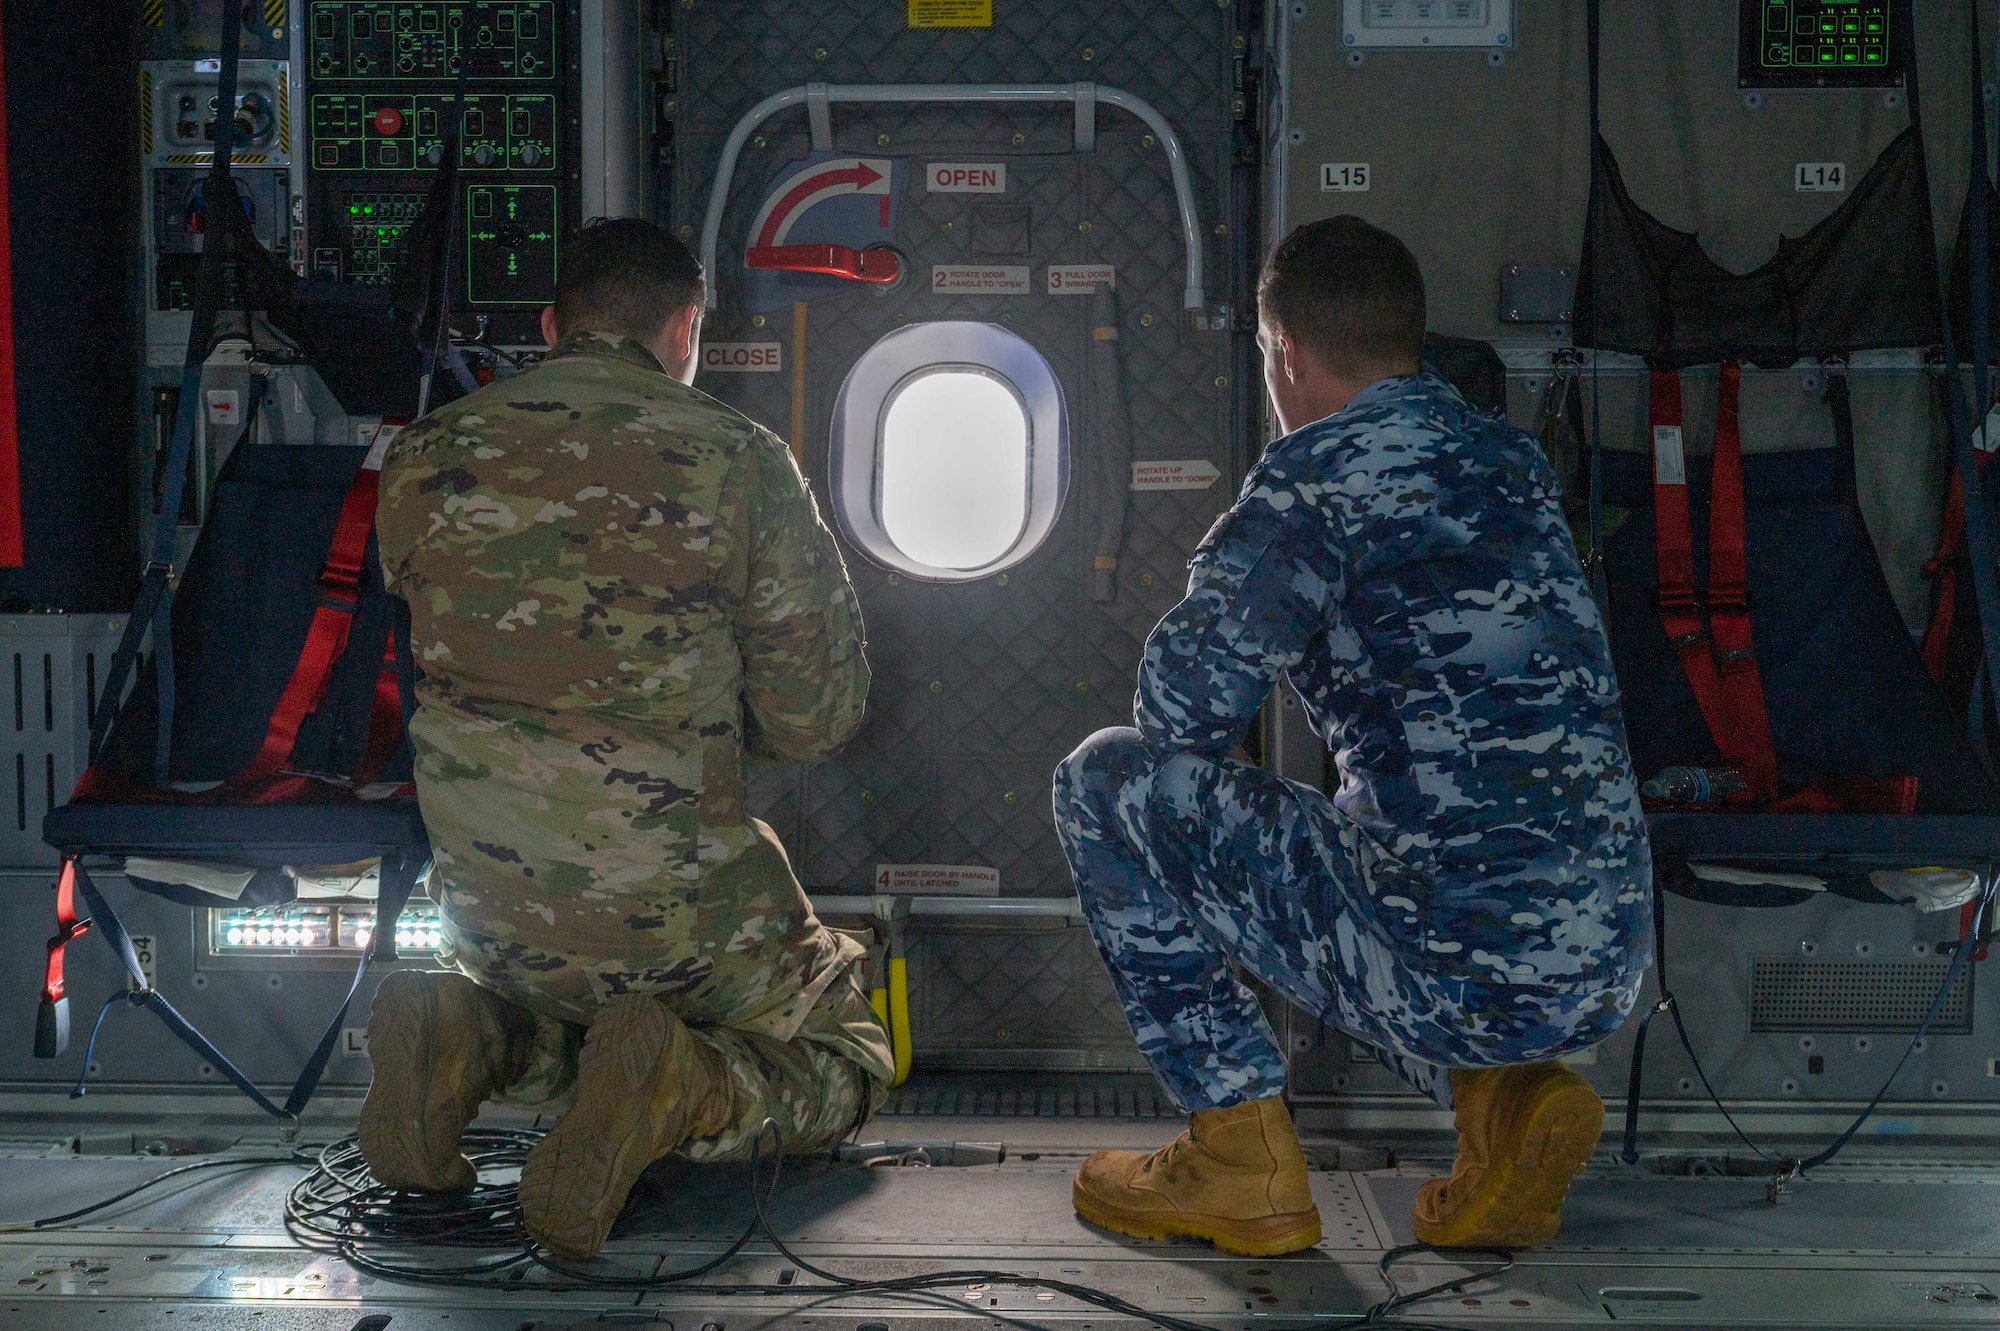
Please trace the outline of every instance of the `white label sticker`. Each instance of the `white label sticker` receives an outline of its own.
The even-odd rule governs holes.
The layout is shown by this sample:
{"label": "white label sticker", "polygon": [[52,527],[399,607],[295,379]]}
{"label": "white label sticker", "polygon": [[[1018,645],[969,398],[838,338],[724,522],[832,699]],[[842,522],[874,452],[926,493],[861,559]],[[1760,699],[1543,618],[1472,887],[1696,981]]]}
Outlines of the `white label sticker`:
{"label": "white label sticker", "polygon": [[994,897],[999,895],[999,873],[996,868],[968,865],[877,864],[873,881],[873,891],[879,894],[945,895]]}
{"label": "white label sticker", "polygon": [[704,372],[749,373],[779,372],[782,368],[782,344],[777,342],[759,343],[733,343],[719,342],[704,344],[701,351],[701,368]]}
{"label": "white label sticker", "polygon": [[205,396],[208,421],[213,425],[238,425],[241,421],[241,405],[239,391],[232,389],[220,390],[207,390]]}
{"label": "white label sticker", "polygon": [[1653,427],[1656,485],[1686,485],[1685,473],[1683,435],[1681,426],[1664,425]]}
{"label": "white label sticker", "polygon": [[1132,469],[1130,489],[1134,491],[1207,490],[1220,478],[1220,471],[1208,460],[1167,460],[1163,461],[1136,461],[1131,464]]}
{"label": "white label sticker", "polygon": [[1108,264],[1064,264],[1049,266],[1047,270],[1047,292],[1052,295],[1090,295],[1100,282],[1116,289],[1115,268]]}
{"label": "white label sticker", "polygon": [[1794,185],[1797,192],[1844,192],[1846,185],[1846,173],[1845,164],[1841,162],[1822,162],[1812,163],[1802,162],[1795,165]]}
{"label": "white label sticker", "polygon": [[1006,164],[1002,163],[959,163],[938,162],[927,165],[925,177],[927,193],[1004,194],[1007,190]]}
{"label": "white label sticker", "polygon": [[356,423],[357,445],[369,448],[369,453],[363,463],[363,468],[380,471],[389,446],[404,427],[402,423],[377,419],[362,419]]}
{"label": "white label sticker", "polygon": [[1030,269],[1025,266],[933,265],[932,292],[948,294],[1024,295],[1031,292]]}
{"label": "white label sticker", "polygon": [[1972,445],[1979,451],[1990,453],[2000,450],[2000,404],[1990,410],[1983,423],[1972,431]]}
{"label": "white label sticker", "polygon": [[1366,192],[1370,189],[1371,177],[1370,164],[1365,163],[1323,163],[1320,168],[1320,188],[1322,192]]}

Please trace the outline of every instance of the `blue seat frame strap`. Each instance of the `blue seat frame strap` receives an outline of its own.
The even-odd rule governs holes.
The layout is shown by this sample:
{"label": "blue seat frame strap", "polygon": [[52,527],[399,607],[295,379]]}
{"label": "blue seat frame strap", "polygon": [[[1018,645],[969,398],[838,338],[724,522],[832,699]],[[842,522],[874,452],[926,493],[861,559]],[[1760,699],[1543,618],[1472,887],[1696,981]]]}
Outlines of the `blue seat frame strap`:
{"label": "blue seat frame strap", "polygon": [[[172,1033],[263,1110],[276,1118],[297,1119],[309,1103],[340,1040],[344,1022],[372,961],[397,959],[393,942],[395,924],[407,902],[421,867],[407,853],[391,850],[382,857],[376,931],[370,947],[362,951],[349,988],[281,1107],[150,984],[128,931],[80,862],[72,856],[64,865],[90,912],[90,920],[125,969],[130,983],[124,995],[114,993],[100,1009],[87,1044],[83,1062],[86,1075],[105,1016],[118,996],[152,1011]],[[87,1090],[80,1076],[71,1096],[81,1096]]]}
{"label": "blue seat frame strap", "polygon": [[[108,668],[92,726],[90,761],[97,762],[147,633],[151,629],[158,681],[159,704],[154,766],[155,785],[165,787],[171,743],[174,698],[171,611],[180,512],[199,405],[202,371],[212,347],[224,282],[224,263],[232,243],[251,234],[230,172],[234,127],[230,115],[216,117],[211,172],[201,186],[208,224],[182,372],[173,435],[160,479],[161,498],[150,554],[135,607]],[[224,22],[215,106],[228,107],[235,104],[240,60],[241,24]],[[245,415],[246,438],[263,393],[256,392]]]}

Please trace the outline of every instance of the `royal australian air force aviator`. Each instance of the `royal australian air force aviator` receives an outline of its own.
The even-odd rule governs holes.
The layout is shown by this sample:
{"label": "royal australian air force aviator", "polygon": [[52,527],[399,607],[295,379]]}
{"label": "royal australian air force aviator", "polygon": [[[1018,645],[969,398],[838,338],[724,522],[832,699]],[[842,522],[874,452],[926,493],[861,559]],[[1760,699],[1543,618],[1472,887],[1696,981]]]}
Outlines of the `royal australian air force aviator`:
{"label": "royal australian air force aviator", "polygon": [[1556,477],[1530,437],[1503,422],[1479,416],[1450,384],[1430,373],[1384,380],[1362,391],[1340,412],[1274,443],[1248,476],[1235,506],[1212,527],[1192,562],[1189,595],[1150,639],[1135,713],[1152,749],[1227,752],[1277,676],[1287,673],[1338,765],[1334,805],[1357,830],[1377,929],[1411,964],[1429,972],[1504,984],[1596,986],[1637,976],[1650,961],[1650,860],[1607,640],[1561,512]]}
{"label": "royal australian air force aviator", "polygon": [[643,346],[605,334],[566,337],[539,366],[446,406],[403,433],[389,455],[378,521],[384,569],[411,606],[421,708],[412,726],[420,801],[433,840],[450,952],[474,978],[544,1016],[584,1023],[610,997],[634,991],[662,994],[682,1017],[790,1039],[814,1001],[861,949],[818,923],[773,833],[745,812],[743,749],[797,762],[821,759],[859,726],[869,682],[858,606],[836,547],[785,445],[739,413],[667,377]]}

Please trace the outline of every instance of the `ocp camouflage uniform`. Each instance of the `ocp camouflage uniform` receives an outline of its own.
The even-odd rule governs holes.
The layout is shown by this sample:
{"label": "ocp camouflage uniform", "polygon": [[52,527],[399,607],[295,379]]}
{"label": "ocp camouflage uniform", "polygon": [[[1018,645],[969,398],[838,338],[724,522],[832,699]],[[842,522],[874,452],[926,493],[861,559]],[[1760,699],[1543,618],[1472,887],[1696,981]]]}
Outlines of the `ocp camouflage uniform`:
{"label": "ocp camouflage uniform", "polygon": [[559,1104],[574,1074],[582,1027],[616,995],[655,993],[725,1060],[734,1092],[735,1126],[682,1152],[704,1160],[742,1155],[765,1114],[776,1116],[790,1146],[803,1150],[841,1135],[876,1105],[894,1067],[886,1035],[852,975],[862,945],[819,924],[772,829],[745,813],[744,750],[793,761],[821,759],[858,727],[869,682],[858,606],[838,552],[784,443],[729,408],[669,378],[639,343],[595,332],[563,339],[542,364],[435,411],[398,437],[386,461],[378,525],[384,571],[411,605],[420,708],[411,726],[420,803],[432,839],[448,963],[538,1018],[533,1066],[507,1098]]}
{"label": "ocp camouflage uniform", "polygon": [[[1187,597],[1152,631],[1134,698],[1137,727],[1099,731],[1059,767],[1055,795],[1058,825],[1091,926],[1139,1042],[1168,1091],[1192,1111],[1276,1095],[1285,1063],[1255,998],[1230,972],[1231,960],[1378,1053],[1416,1087],[1449,1104],[1449,1069],[1536,1062],[1597,1044],[1628,1016],[1650,955],[1650,860],[1606,637],[1565,526],[1554,475],[1533,440],[1505,423],[1479,416],[1452,387],[1429,372],[1377,382],[1336,414],[1273,443],[1194,555]],[[1280,675],[1289,676],[1338,770],[1332,797],[1229,756]]]}

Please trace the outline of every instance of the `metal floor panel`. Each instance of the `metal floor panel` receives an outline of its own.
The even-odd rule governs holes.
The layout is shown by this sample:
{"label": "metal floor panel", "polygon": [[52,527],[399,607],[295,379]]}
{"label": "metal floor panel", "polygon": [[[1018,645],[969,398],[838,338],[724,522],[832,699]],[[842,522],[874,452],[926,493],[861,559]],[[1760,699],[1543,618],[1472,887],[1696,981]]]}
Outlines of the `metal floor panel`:
{"label": "metal floor panel", "polygon": [[[1877,1182],[1805,1180],[1792,1184],[1790,1204],[1772,1205],[1762,1180],[1618,1176],[1583,1177],[1573,1184],[1564,1208],[1565,1229],[1548,1251],[1587,1253],[1669,1253],[1992,1258],[2000,1253],[2000,1182]],[[1387,1218],[1395,1244],[1415,1242],[1408,1216],[1422,1178],[1393,1174],[1368,1177],[1366,1184]]]}
{"label": "metal floor panel", "polygon": [[[1867,1327],[2000,1326],[2000,1171],[1991,1164],[1876,1161],[1798,1185],[1792,1205],[1771,1207],[1757,1182],[1738,1178],[1657,1178],[1597,1165],[1574,1188],[1559,1242],[1523,1255],[1514,1270],[1413,1310],[1411,1316],[1455,1326],[1553,1327],[1638,1322],[1654,1327]],[[399,1286],[359,1275],[338,1258],[297,1248],[282,1229],[282,1198],[298,1172],[277,1166],[191,1175],[76,1230],[0,1234],[0,1331],[74,1327],[350,1331],[365,1314],[389,1314],[388,1331],[541,1331],[638,1319],[691,1331],[864,1331],[978,1331],[1027,1325],[1131,1331],[1137,1324],[1033,1288],[986,1281],[924,1300],[876,1295],[835,1303],[808,1289],[784,1298],[683,1293],[557,1293],[530,1278],[502,1292]],[[1426,1168],[1313,1174],[1327,1237],[1316,1251],[1283,1260],[1232,1260],[1202,1246],[1132,1241],[1081,1226],[1069,1208],[1069,1179],[1084,1153],[1100,1144],[1139,1145],[1171,1136],[1172,1121],[896,1117],[878,1120],[870,1134],[910,1139],[1011,1140],[1008,1162],[979,1168],[869,1170],[795,1161],[770,1212],[775,1227],[804,1259],[862,1278],[977,1265],[1107,1288],[1145,1307],[1231,1329],[1356,1314],[1385,1293],[1375,1265],[1386,1248],[1409,1240],[1407,1209]],[[686,1267],[721,1249],[750,1219],[746,1170],[663,1165],[643,1178],[610,1249],[617,1270],[634,1274]],[[156,1174],[174,1160],[0,1155],[0,1222],[67,1210]],[[781,1283],[791,1262],[759,1243],[711,1279]],[[1406,1287],[1433,1283],[1463,1269],[1429,1256],[1398,1271]]]}

